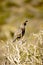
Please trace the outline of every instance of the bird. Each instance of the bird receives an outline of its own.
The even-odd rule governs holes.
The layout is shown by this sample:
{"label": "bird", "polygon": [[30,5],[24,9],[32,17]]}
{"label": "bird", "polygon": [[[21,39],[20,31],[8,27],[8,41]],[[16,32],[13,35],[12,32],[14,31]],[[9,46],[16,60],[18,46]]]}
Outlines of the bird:
{"label": "bird", "polygon": [[25,32],[25,28],[28,21],[27,19],[25,22],[24,20],[24,23],[20,25],[19,29],[15,32],[14,37],[13,43],[14,42],[18,39],[20,39],[24,36]]}

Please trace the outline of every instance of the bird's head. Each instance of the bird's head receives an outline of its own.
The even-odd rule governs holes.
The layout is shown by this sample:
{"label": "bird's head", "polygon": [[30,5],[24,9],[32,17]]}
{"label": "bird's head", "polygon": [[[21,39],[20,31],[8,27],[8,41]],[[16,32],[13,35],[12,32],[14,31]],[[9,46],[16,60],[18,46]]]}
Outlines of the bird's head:
{"label": "bird's head", "polygon": [[26,26],[27,21],[28,23],[27,19],[24,23],[24,26]]}
{"label": "bird's head", "polygon": [[19,27],[22,29],[24,29],[26,25],[26,24],[28,21],[27,20]]}

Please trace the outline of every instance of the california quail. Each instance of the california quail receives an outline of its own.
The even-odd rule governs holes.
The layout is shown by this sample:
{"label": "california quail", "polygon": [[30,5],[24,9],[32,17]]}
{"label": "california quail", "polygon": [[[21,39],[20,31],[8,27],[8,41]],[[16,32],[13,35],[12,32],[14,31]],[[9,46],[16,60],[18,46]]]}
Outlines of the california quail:
{"label": "california quail", "polygon": [[13,41],[13,42],[17,39],[19,39],[23,37],[25,33],[25,29],[26,23],[29,21],[26,20],[20,27],[15,33],[14,36],[15,37]]}

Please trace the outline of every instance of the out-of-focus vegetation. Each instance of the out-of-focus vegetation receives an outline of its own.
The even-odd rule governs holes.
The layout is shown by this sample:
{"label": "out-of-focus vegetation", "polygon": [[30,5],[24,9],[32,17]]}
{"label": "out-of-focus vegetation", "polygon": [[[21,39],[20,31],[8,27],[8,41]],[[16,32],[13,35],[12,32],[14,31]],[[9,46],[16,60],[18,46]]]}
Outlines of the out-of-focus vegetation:
{"label": "out-of-focus vegetation", "polygon": [[[40,29],[43,29],[43,0],[19,0],[17,1],[17,0],[15,1],[15,0],[0,0],[0,27],[2,31],[0,32],[1,34],[0,34],[0,39],[3,39],[4,37],[3,36],[6,36],[7,39],[7,35],[3,34],[3,31],[7,30],[8,31],[8,35],[9,35],[8,38],[9,38],[9,36],[11,37],[9,33],[9,31],[12,31],[12,29],[10,27],[12,27],[13,26],[13,29],[14,29],[14,27],[16,28],[16,27],[19,27],[20,24],[21,24],[21,22],[22,22],[27,19],[26,18],[31,19],[29,20],[30,22],[27,27],[28,30],[27,30],[27,33],[31,33],[31,32],[38,32]],[[7,25],[8,27],[6,27]],[[30,32],[30,31],[32,31]],[[3,28],[4,28],[4,29]],[[9,29],[8,29],[9,28]],[[31,28],[31,29],[30,29]],[[14,31],[14,30],[13,30]],[[29,31],[29,32],[28,31]],[[1,32],[2,32],[2,33]],[[1,35],[2,34],[2,35]]]}
{"label": "out-of-focus vegetation", "polygon": [[[26,27],[26,33],[25,33],[25,38],[28,40],[28,43],[26,42],[27,45],[29,45],[29,43],[31,42],[31,44],[33,44],[34,43],[36,45],[35,49],[34,49],[34,45],[32,45],[32,47],[31,46],[27,49],[27,47],[25,47],[25,50],[24,50],[24,46],[22,47],[22,45],[20,46],[21,48],[19,49],[19,51],[17,50],[19,48],[19,45],[17,45],[18,46],[17,49],[15,48],[17,52],[17,53],[20,52],[20,62],[22,63],[20,65],[32,65],[32,63],[30,63],[30,60],[32,60],[33,59],[34,61],[32,61],[33,62],[33,65],[43,65],[43,64],[40,63],[42,62],[42,58],[41,57],[43,57],[43,50],[40,50],[41,48],[42,47],[42,49],[43,49],[43,47],[42,47],[43,45],[40,47],[40,44],[39,43],[43,42],[43,35],[42,34],[39,34],[41,29],[43,31],[43,0],[0,0],[0,41],[3,40],[4,42],[0,42],[0,65],[2,65],[4,62],[3,62],[3,57],[1,57],[1,54],[5,53],[4,50],[6,51],[6,48],[3,49],[1,49],[1,44],[2,44],[2,46],[5,45],[7,43],[7,40],[12,40],[13,39],[13,34],[17,30],[17,28],[19,28],[20,24],[23,23],[27,18],[29,22],[28,23]],[[39,37],[38,38],[42,39],[41,42],[39,42],[39,40],[37,42],[36,37],[37,37],[37,32],[39,34]],[[35,52],[37,56],[37,53],[39,54],[38,57],[36,58],[36,56],[34,56],[34,50],[36,49],[37,46],[37,49],[38,49],[37,52]],[[30,35],[32,35],[32,33],[35,33],[36,34],[36,37],[35,37],[35,43],[33,39],[34,39],[34,37]],[[31,50],[31,52],[33,53],[33,55],[30,53],[30,51],[28,51],[28,49]],[[38,46],[36,45],[36,42],[38,43]],[[19,61],[17,62],[18,64],[16,64],[16,65],[20,64],[18,63]],[[27,61],[26,63],[28,64],[25,64],[25,61]],[[29,62],[27,61],[27,59],[29,60]],[[27,53],[26,50],[29,52]],[[8,41],[8,44],[9,44],[9,41]],[[28,59],[28,56],[30,59]],[[11,44],[13,43],[11,42]],[[42,38],[41,38],[42,35]],[[24,43],[25,46],[25,43]],[[29,54],[29,55],[26,55]],[[32,39],[30,40],[30,39]],[[39,48],[40,47],[40,49]],[[39,53],[39,52],[41,52]],[[40,53],[42,53],[40,54]],[[37,59],[37,58],[39,58]],[[13,61],[11,60],[11,61]],[[36,62],[36,61],[38,61]],[[41,35],[41,36],[40,35]],[[32,42],[31,41],[32,41]],[[9,46],[9,45],[8,45]],[[5,46],[4,46],[5,47]],[[23,49],[22,48],[23,48]],[[12,49],[13,50],[13,49]],[[24,50],[24,51],[23,50]],[[12,52],[12,51],[11,51]],[[42,52],[41,51],[42,51]],[[2,52],[3,52],[3,53]],[[9,52],[10,53],[10,52]],[[16,53],[15,53],[16,54]],[[12,54],[13,55],[13,54]],[[41,55],[42,55],[42,56]],[[8,56],[7,56],[8,57]],[[15,58],[15,57],[14,57]],[[2,58],[2,59],[1,59]],[[27,58],[27,59],[26,59]],[[15,63],[16,63],[16,62]],[[37,62],[38,62],[38,63]],[[14,65],[15,65],[15,64]]]}

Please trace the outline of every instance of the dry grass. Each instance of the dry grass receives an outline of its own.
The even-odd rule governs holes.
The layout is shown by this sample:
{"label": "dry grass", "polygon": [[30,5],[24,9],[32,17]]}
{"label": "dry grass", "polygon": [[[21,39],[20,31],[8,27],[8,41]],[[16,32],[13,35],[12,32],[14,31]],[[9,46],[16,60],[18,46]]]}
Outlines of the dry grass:
{"label": "dry grass", "polygon": [[1,41],[0,44],[0,53],[1,51],[0,56],[0,62],[1,64],[0,65],[43,65],[43,30],[40,30],[42,31],[38,31],[40,32],[36,34],[35,33],[31,33],[27,40],[24,42],[23,43],[23,39],[19,41],[17,41],[13,43],[12,40],[9,40],[5,42]]}

